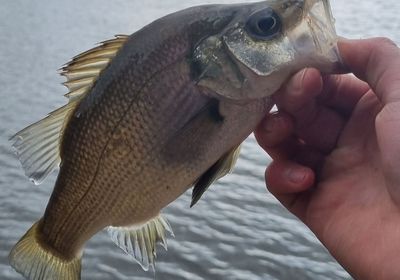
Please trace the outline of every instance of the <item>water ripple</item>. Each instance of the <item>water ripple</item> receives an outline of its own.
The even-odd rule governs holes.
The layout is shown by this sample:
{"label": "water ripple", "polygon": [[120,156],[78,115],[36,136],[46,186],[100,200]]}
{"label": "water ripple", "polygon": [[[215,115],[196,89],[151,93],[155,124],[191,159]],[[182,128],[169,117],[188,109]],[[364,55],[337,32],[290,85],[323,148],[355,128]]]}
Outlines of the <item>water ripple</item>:
{"label": "water ripple", "polygon": [[[349,279],[348,274],[337,264],[309,230],[283,208],[265,188],[264,171],[269,159],[257,145],[253,135],[245,142],[237,167],[232,175],[221,180],[210,189],[193,209],[189,208],[191,197],[189,192],[170,205],[165,211],[177,238],[170,238],[168,253],[158,247],[157,272],[144,272],[131,258],[115,247],[104,232],[100,232],[88,242],[83,259],[83,279],[191,279],[195,280],[212,279],[251,280],[266,279]],[[217,2],[196,0],[136,1],[119,0],[113,1],[97,0],[84,1],[74,0],[65,2],[46,0],[40,1],[0,0],[2,24],[0,28],[0,72],[1,96],[0,111],[0,223],[0,278],[6,280],[22,278],[9,267],[7,258],[8,252],[18,239],[43,213],[55,179],[55,173],[40,187],[34,186],[26,179],[9,145],[8,138],[17,131],[65,102],[62,96],[66,91],[60,84],[63,80],[55,73],[57,69],[74,55],[117,33],[129,34],[143,25],[169,12],[197,4]],[[396,0],[380,1],[365,0],[352,2],[343,0],[332,1],[340,35],[351,37],[388,36],[400,43],[400,22],[397,14],[400,9],[400,2]],[[221,0],[219,2],[243,2]]]}

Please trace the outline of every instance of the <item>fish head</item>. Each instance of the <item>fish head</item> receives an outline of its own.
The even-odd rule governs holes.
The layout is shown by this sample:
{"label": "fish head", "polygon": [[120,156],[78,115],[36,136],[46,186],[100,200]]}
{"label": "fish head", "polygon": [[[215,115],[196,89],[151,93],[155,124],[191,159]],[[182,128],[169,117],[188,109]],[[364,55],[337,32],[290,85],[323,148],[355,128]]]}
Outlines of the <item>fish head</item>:
{"label": "fish head", "polygon": [[338,71],[343,67],[337,46],[337,37],[334,25],[334,20],[328,0],[269,0],[261,2],[239,5],[232,5],[225,8],[231,10],[234,15],[231,20],[220,33],[203,39],[194,50],[193,58],[198,74],[198,84],[214,91],[217,95],[236,100],[256,99],[269,96],[276,92],[292,74],[306,67],[314,67],[325,73],[330,73]]}

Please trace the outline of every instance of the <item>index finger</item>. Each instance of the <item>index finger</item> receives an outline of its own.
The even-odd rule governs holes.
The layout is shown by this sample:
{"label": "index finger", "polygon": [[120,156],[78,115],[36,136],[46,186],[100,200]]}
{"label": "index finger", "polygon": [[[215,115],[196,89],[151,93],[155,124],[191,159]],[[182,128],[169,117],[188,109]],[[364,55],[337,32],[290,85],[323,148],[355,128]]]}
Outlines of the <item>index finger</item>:
{"label": "index finger", "polygon": [[322,76],[317,69],[305,69],[292,77],[288,82],[278,93],[275,97],[278,106],[296,118],[305,113],[311,113],[308,107],[314,103],[332,108],[346,115],[350,114],[360,99],[370,88],[368,84],[349,74],[333,75],[326,75]]}
{"label": "index finger", "polygon": [[285,85],[275,97],[279,109],[291,115],[295,121],[296,133],[301,139],[322,153],[329,153],[336,146],[337,140],[345,124],[345,120],[351,113],[354,107],[362,96],[368,91],[369,86],[365,83],[353,76],[345,75],[332,75],[322,78],[319,72],[315,69],[308,69],[293,76],[291,80]]}

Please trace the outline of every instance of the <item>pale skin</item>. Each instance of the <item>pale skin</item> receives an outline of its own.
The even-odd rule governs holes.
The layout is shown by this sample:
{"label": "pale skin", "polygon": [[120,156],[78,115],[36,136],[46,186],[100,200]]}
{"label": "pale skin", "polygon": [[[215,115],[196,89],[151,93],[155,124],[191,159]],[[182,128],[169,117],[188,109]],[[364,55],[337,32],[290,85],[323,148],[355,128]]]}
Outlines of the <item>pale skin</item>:
{"label": "pale skin", "polygon": [[259,143],[274,159],[266,171],[266,181],[269,191],[291,212],[310,228],[338,262],[356,279],[400,279],[400,49],[390,40],[382,38],[364,40],[340,40],[339,47],[344,63],[355,76],[347,75],[321,75],[316,69],[307,69],[295,75],[283,89],[275,97],[279,109],[278,113],[267,116],[257,129],[256,136]]}

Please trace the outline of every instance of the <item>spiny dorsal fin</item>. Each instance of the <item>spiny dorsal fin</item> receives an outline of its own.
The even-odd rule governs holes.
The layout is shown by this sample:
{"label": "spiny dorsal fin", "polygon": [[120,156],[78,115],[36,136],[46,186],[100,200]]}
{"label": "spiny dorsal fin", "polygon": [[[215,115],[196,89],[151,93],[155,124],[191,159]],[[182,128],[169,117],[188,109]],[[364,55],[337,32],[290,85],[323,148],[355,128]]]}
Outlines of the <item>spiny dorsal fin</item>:
{"label": "spiny dorsal fin", "polygon": [[136,262],[138,262],[145,271],[147,271],[151,265],[154,269],[156,253],[156,244],[160,243],[167,251],[166,231],[174,236],[171,228],[167,220],[160,215],[157,216],[146,223],[142,225],[129,227],[108,227],[107,230],[114,243],[126,253],[134,258]]}
{"label": "spiny dorsal fin", "polygon": [[240,146],[233,149],[227,153],[222,157],[201,176],[197,181],[193,189],[192,196],[192,201],[190,207],[193,207],[199,200],[204,193],[212,183],[231,172],[236,163],[240,153]]}
{"label": "spiny dorsal fin", "polygon": [[86,95],[90,90],[100,74],[108,65],[129,37],[126,35],[116,35],[114,39],[108,40],[103,42],[98,46],[83,53],[76,56],[61,69],[61,75],[65,76],[67,80],[64,84],[71,91],[65,95],[71,99],[80,98]]}
{"label": "spiny dorsal fin", "polygon": [[117,35],[114,39],[103,42],[98,46],[75,57],[61,69],[61,75],[65,76],[68,80],[64,83],[68,88],[70,92],[65,95],[70,99],[68,104],[50,113],[43,119],[31,125],[17,133],[10,138],[27,176],[36,184],[40,184],[54,169],[58,167],[61,161],[59,150],[59,145],[63,130],[70,116],[82,98],[88,94],[101,73],[108,65],[129,37],[125,35]]}

